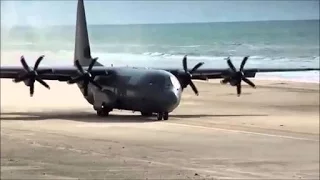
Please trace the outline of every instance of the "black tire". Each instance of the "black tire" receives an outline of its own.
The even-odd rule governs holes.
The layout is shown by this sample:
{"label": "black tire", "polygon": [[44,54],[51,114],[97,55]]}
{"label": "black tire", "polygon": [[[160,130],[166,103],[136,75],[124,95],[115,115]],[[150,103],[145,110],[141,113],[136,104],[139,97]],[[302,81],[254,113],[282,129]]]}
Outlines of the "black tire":
{"label": "black tire", "polygon": [[111,111],[104,111],[103,115],[105,116],[109,116],[109,112]]}
{"label": "black tire", "polygon": [[95,111],[97,112],[97,116],[103,117],[101,116],[103,116],[103,112],[104,111],[100,110]]}
{"label": "black tire", "polygon": [[108,111],[101,109],[102,110],[97,110],[97,115],[101,117],[105,117],[109,115],[109,111]]}
{"label": "black tire", "polygon": [[163,113],[157,113],[157,120],[162,120],[163,117]]}
{"label": "black tire", "polygon": [[169,118],[169,114],[170,113],[167,112],[163,113],[163,118],[164,120],[168,120]]}

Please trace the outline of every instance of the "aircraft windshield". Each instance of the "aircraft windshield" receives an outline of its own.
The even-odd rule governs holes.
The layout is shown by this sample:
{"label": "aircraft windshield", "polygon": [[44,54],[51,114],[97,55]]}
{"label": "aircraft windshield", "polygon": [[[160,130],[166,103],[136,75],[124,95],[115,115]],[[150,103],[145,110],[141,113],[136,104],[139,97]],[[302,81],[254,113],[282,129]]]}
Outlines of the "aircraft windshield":
{"label": "aircraft windshield", "polygon": [[159,88],[172,88],[170,87],[178,88],[180,87],[180,83],[177,78],[173,75],[163,76],[164,75],[153,74],[155,75],[150,75],[146,78],[148,78],[148,85],[151,86]]}
{"label": "aircraft windshield", "polygon": [[152,75],[148,77],[149,81],[148,82],[150,86],[152,86],[160,88],[164,88],[179,87],[180,84],[178,80],[173,76],[154,75]]}
{"label": "aircraft windshield", "polygon": [[166,81],[165,77],[161,76],[149,76],[150,80],[149,81],[149,85],[157,86],[160,87],[164,87],[166,83]]}

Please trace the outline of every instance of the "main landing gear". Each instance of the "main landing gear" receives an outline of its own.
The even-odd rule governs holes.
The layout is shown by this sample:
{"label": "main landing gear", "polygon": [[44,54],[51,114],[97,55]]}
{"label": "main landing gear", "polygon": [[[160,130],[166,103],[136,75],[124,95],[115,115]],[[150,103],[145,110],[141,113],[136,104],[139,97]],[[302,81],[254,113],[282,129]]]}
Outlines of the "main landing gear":
{"label": "main landing gear", "polygon": [[[169,118],[169,113],[167,112],[158,112],[157,115],[157,120],[168,120]],[[153,116],[153,113],[145,112],[141,112],[141,115],[145,117],[149,117]]]}
{"label": "main landing gear", "polygon": [[103,109],[99,109],[101,110],[96,110],[98,116],[103,117],[104,117],[108,116],[110,111]]}
{"label": "main landing gear", "polygon": [[141,112],[141,115],[145,117],[150,117],[154,114],[153,113],[145,112]]}
{"label": "main landing gear", "polygon": [[105,106],[100,107],[102,108],[94,108],[96,111],[98,116],[103,117],[105,117],[109,115],[109,112],[113,111],[112,110],[112,109]]}
{"label": "main landing gear", "polygon": [[157,115],[157,120],[163,120],[161,119],[165,120],[168,120],[169,118],[169,113],[167,112],[158,112]]}

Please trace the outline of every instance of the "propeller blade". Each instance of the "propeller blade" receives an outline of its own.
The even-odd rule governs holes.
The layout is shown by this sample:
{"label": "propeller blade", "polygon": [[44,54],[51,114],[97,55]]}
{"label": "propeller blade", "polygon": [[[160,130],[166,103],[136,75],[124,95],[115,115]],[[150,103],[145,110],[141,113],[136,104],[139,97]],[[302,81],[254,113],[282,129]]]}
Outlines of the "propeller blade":
{"label": "propeller blade", "polygon": [[233,86],[237,86],[237,95],[240,96],[241,92],[241,85],[242,81],[243,81],[249,85],[253,88],[256,88],[255,84],[245,77],[244,73],[243,72],[244,67],[249,57],[250,56],[245,56],[242,61],[240,67],[239,71],[237,71],[230,59],[228,56],[227,61],[227,62],[230,68],[233,72],[228,73],[228,77],[225,77],[223,80],[219,81],[223,84],[227,83],[228,81]]}
{"label": "propeller blade", "polygon": [[252,87],[255,88],[256,88],[255,84],[245,77],[242,77],[242,80]]}
{"label": "propeller blade", "polygon": [[39,71],[36,70],[38,69],[40,64],[44,57],[44,55],[40,56],[39,56],[34,65],[33,70],[29,67],[24,57],[25,56],[21,56],[20,60],[23,67],[27,72],[22,74],[18,74],[18,75],[13,81],[17,83],[22,81],[26,81],[28,83],[25,85],[29,86],[30,96],[32,97],[34,93],[35,89],[35,81],[37,81],[44,86],[49,89],[50,89],[50,87],[44,80],[40,79],[42,78],[38,75],[41,74],[52,72],[52,69],[43,69]]}
{"label": "propeller blade", "polygon": [[31,71],[26,61],[25,60],[25,59],[22,55],[20,60],[21,62],[21,63],[26,71],[29,72]]}
{"label": "propeller blade", "polygon": [[36,77],[36,79],[37,81],[48,89],[50,89],[49,85],[44,81],[38,77]]}
{"label": "propeller blade", "polygon": [[30,96],[32,97],[34,93],[34,82],[31,82],[30,87]]}
{"label": "propeller blade", "polygon": [[230,68],[231,70],[232,68],[232,71],[236,72],[237,71],[234,65],[233,64],[229,58],[227,61],[227,62]]}
{"label": "propeller blade", "polygon": [[87,71],[91,71],[91,70],[96,62],[98,58],[94,58],[94,60],[93,58],[89,66]]}
{"label": "propeller blade", "polygon": [[185,55],[183,59],[183,67],[185,72],[189,71],[188,70],[187,61],[187,55]]}
{"label": "propeller blade", "polygon": [[[192,89],[197,96],[199,95],[199,93],[196,87],[192,81],[192,73],[193,73],[204,64],[204,62],[200,62],[195,65],[192,69],[191,71],[188,71],[187,59],[187,55],[185,55],[182,61],[183,68],[185,73],[183,74],[182,79],[182,87],[185,88],[189,85],[190,85]],[[200,76],[195,79],[206,80],[208,80],[208,77],[204,76]]]}
{"label": "propeller blade", "polygon": [[241,83],[240,83],[238,84],[237,85],[237,92],[238,98],[240,96],[241,92]]}
{"label": "propeller blade", "polygon": [[77,60],[76,59],[75,64],[79,71],[83,74],[85,73],[81,65],[80,64],[79,60]]}
{"label": "propeller blade", "polygon": [[248,61],[248,56],[244,57],[244,58],[240,66],[240,71],[242,71],[244,67],[244,64],[245,66],[247,59]]}
{"label": "propeller blade", "polygon": [[205,63],[203,62],[198,62],[200,63],[196,64],[190,72],[191,75],[193,72],[194,72]]}
{"label": "propeller blade", "polygon": [[37,59],[34,67],[34,71],[36,71],[37,70],[40,63],[44,57],[44,55],[41,56]]}
{"label": "propeller blade", "polygon": [[196,87],[193,83],[194,82],[190,81],[190,85],[194,92],[198,97],[199,93]]}
{"label": "propeller blade", "polygon": [[84,96],[87,96],[88,94],[88,83],[86,82],[85,81],[83,85],[84,91]]}
{"label": "propeller blade", "polygon": [[88,96],[88,89],[89,83],[90,83],[95,86],[99,89],[101,90],[103,88],[100,85],[93,80],[93,76],[90,73],[92,69],[98,58],[93,58],[95,59],[92,59],[87,70],[85,72],[81,65],[78,59],[77,61],[76,59],[75,63],[76,67],[77,67],[81,74],[81,75],[75,78],[68,81],[69,84],[78,83],[76,82],[82,81],[83,94],[84,96]]}

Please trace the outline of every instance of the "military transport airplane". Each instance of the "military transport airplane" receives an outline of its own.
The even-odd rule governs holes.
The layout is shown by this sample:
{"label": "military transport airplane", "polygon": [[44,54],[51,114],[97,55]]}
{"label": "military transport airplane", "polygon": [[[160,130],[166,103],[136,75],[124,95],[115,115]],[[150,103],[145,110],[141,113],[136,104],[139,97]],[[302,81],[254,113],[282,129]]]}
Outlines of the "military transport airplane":
{"label": "military transport airplane", "polygon": [[296,71],[303,71],[320,70],[319,68],[283,69],[261,69],[257,68],[243,69],[248,57],[244,58],[238,71],[234,66],[230,59],[227,59],[228,68],[215,69],[211,68],[207,69],[199,69],[205,63],[199,62],[190,70],[187,65],[187,55],[182,60],[183,69],[171,68],[158,69],[154,68],[113,67],[105,67],[97,61],[97,58],[92,58],[90,48],[84,4],[83,0],[78,0],[77,9],[75,40],[74,66],[58,67],[38,67],[44,56],[40,56],[35,63],[33,68],[29,67],[23,56],[20,61],[23,67],[1,66],[1,78],[10,78],[15,82],[19,82],[23,81],[30,89],[30,95],[32,96],[34,92],[34,83],[37,81],[50,90],[50,86],[43,80],[56,80],[66,82],[70,84],[76,83],[81,91],[85,99],[92,105],[98,116],[106,116],[114,109],[138,111],[144,116],[150,116],[156,112],[158,120],[167,120],[170,112],[177,108],[180,103],[182,91],[189,85],[193,90],[196,95],[198,95],[198,91],[191,79],[205,80],[222,78],[221,83],[225,84],[228,83],[232,86],[236,86],[238,97],[241,93],[241,83],[243,81],[255,89],[255,84],[248,79],[254,77],[257,72],[273,72]]}

